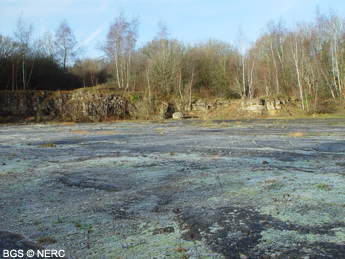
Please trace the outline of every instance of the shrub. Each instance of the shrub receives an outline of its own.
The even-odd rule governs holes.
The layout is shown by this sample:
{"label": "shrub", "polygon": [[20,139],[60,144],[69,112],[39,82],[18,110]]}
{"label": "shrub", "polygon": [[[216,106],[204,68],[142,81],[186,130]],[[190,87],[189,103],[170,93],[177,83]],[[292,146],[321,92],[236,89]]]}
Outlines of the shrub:
{"label": "shrub", "polygon": [[335,100],[333,99],[329,99],[325,100],[319,100],[316,105],[315,108],[315,112],[322,114],[331,114],[336,112],[338,107],[338,106]]}
{"label": "shrub", "polygon": [[135,104],[135,108],[132,115],[137,119],[141,119],[146,120],[152,117],[153,113],[154,113],[154,109],[147,100],[137,100]]}
{"label": "shrub", "polygon": [[140,94],[136,93],[135,94],[130,96],[130,100],[133,104],[134,103],[139,99],[139,95]]}

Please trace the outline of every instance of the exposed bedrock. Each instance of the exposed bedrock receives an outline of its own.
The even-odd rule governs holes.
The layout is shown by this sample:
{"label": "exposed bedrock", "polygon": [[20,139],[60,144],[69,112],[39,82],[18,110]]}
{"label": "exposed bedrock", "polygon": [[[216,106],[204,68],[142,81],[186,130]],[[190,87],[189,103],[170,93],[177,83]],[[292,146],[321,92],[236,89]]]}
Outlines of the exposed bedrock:
{"label": "exposed bedrock", "polygon": [[133,109],[133,106],[126,97],[113,94],[95,94],[88,92],[56,92],[39,91],[35,92],[18,92],[14,93],[4,92],[0,93],[0,115],[4,120],[16,122],[21,120],[26,121],[42,121],[55,119],[65,121],[102,121],[106,119],[119,119],[128,117]]}

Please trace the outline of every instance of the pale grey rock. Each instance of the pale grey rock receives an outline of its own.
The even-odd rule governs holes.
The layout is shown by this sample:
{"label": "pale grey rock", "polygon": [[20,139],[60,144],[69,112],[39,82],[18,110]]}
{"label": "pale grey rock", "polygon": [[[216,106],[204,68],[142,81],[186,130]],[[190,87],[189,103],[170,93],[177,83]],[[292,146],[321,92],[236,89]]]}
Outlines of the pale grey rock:
{"label": "pale grey rock", "polygon": [[174,112],[172,116],[173,118],[174,119],[179,119],[184,117],[182,116],[184,116],[182,112],[175,112],[175,114]]}

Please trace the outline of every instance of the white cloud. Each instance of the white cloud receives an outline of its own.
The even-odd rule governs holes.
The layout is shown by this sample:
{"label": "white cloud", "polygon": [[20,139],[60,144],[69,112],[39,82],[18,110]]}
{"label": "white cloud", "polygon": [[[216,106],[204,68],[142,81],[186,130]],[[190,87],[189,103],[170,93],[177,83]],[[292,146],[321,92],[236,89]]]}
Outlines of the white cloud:
{"label": "white cloud", "polygon": [[96,30],[86,39],[82,42],[78,44],[76,48],[80,47],[81,46],[85,45],[91,41],[93,39],[100,33],[103,31],[105,26],[102,26],[100,27]]}

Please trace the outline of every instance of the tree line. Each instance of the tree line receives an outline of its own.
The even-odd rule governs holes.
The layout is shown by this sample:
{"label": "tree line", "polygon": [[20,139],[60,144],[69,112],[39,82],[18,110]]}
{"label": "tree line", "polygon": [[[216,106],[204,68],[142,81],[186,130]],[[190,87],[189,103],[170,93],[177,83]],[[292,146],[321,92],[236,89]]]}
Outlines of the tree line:
{"label": "tree line", "polygon": [[86,58],[84,54],[85,50],[77,41],[72,30],[69,26],[66,20],[61,21],[54,33],[47,31],[37,39],[33,39],[33,26],[24,21],[22,14],[18,19],[13,37],[0,35],[0,90],[5,91],[40,90],[69,90],[87,86],[93,86],[106,81],[106,64],[100,59],[94,59]]}
{"label": "tree line", "polygon": [[94,86],[98,84],[106,84],[114,86],[120,91],[141,92],[149,102],[158,96],[176,95],[186,104],[192,102],[192,96],[231,98],[252,98],[269,95],[282,94],[299,98],[303,108],[307,110],[316,106],[318,101],[330,98],[337,100],[345,98],[345,18],[333,12],[324,15],[316,8],[314,21],[295,23],[292,28],[287,28],[282,20],[268,22],[259,38],[254,43],[246,41],[243,31],[239,29],[237,42],[233,44],[220,40],[210,39],[192,44],[170,37],[168,29],[164,23],[160,22],[155,37],[141,46],[137,47],[139,22],[137,18],[128,19],[124,12],[120,12],[111,24],[106,38],[99,47],[105,55],[98,58],[85,58],[85,50],[82,44],[78,44],[66,20],[62,21],[54,33],[46,32],[37,41],[32,38],[33,28],[23,21],[22,15],[18,20],[13,38],[0,35],[0,89],[7,91],[30,90],[48,90],[69,89]]}

